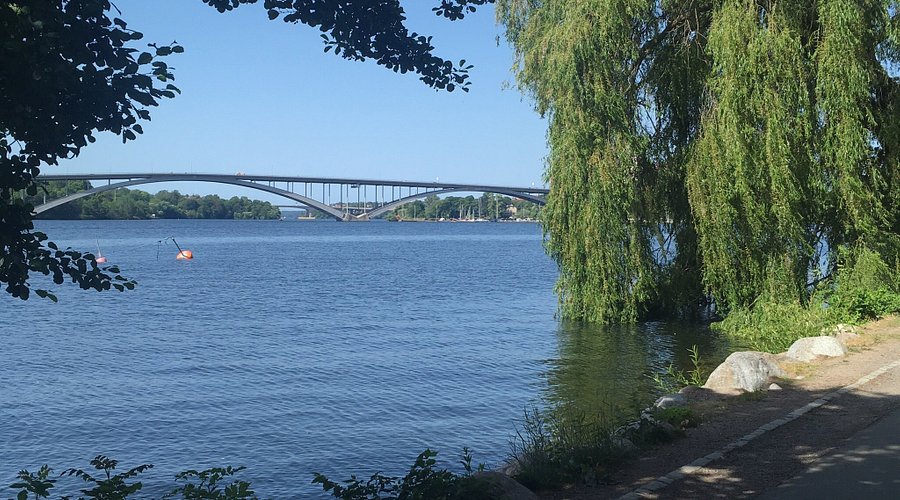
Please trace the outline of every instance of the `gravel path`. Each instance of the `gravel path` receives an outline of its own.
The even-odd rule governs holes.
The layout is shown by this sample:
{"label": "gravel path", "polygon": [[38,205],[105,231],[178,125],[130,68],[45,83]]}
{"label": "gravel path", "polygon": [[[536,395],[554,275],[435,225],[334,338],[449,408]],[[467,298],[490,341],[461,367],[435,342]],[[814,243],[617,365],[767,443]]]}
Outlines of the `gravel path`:
{"label": "gravel path", "polygon": [[[794,366],[794,373],[804,378],[780,382],[784,389],[729,398],[712,397],[694,404],[702,419],[701,426],[689,430],[685,438],[647,450],[616,474],[614,484],[595,487],[574,487],[568,490],[542,493],[541,498],[561,500],[616,498],[652,482],[657,478],[708,454],[713,453],[759,428],[825,395],[855,382],[869,373],[900,359],[900,319],[893,318],[868,325],[848,357]],[[757,496],[798,475],[819,459],[847,443],[849,438],[900,407],[900,366],[761,436],[663,489],[642,497],[649,498],[744,498]]]}

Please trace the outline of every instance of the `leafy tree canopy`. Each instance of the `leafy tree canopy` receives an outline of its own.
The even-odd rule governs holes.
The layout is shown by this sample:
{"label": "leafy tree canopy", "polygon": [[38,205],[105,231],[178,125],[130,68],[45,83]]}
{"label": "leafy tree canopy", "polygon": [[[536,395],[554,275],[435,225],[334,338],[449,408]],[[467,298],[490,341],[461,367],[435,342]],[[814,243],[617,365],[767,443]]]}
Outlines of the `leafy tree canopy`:
{"label": "leafy tree canopy", "polygon": [[[166,59],[185,50],[176,43],[136,47],[144,35],[128,27],[127,22],[110,14],[114,7],[109,0],[0,0],[0,281],[10,295],[24,299],[30,297],[29,273],[34,272],[52,276],[54,283],[61,284],[67,277],[85,289],[108,290],[134,287],[113,268],[99,269],[91,254],[58,249],[41,233],[33,231],[32,208],[23,195],[36,196],[38,187],[34,180],[41,168],[75,156],[101,132],[112,132],[128,142],[143,132],[140,122],[151,119],[149,109],[180,92],[173,84],[174,75]],[[405,14],[398,0],[377,0],[362,2],[347,0],[201,0],[223,13],[246,4],[261,4],[270,19],[304,24],[321,29],[326,49],[352,60],[370,59],[396,72],[416,72],[424,83],[436,89],[468,91],[468,68],[463,61],[458,65],[434,55],[429,36],[409,32],[404,26]],[[460,19],[489,0],[442,0],[434,13],[451,20]],[[54,297],[44,290],[38,290],[38,295]]]}
{"label": "leafy tree canopy", "polygon": [[560,265],[559,299],[564,316],[604,322],[631,321],[656,312],[686,313],[712,301],[720,312],[750,307],[759,299],[805,303],[816,281],[833,279],[848,260],[846,249],[869,249],[894,268],[900,257],[900,81],[895,74],[900,58],[900,1],[881,0],[497,0],[498,15],[517,54],[516,75],[520,87],[534,98],[537,110],[549,117],[547,176],[552,187],[544,215],[549,251]]}

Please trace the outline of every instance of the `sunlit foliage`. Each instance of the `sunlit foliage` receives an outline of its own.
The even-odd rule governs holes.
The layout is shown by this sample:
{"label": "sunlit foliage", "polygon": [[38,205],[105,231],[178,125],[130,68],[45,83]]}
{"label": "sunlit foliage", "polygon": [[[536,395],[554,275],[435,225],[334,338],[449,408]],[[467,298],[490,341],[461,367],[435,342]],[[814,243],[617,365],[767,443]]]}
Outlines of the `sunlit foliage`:
{"label": "sunlit foliage", "polygon": [[829,283],[853,249],[872,249],[891,267],[898,260],[900,170],[898,166],[900,83],[895,75],[899,56],[897,0],[498,0],[498,15],[518,56],[514,69],[519,86],[533,98],[538,111],[549,118],[547,173],[552,190],[544,214],[548,250],[560,265],[559,295],[564,316],[602,322],[630,321],[656,313],[687,314],[713,302],[719,312],[751,307],[765,291],[770,299],[804,305],[816,284]]}

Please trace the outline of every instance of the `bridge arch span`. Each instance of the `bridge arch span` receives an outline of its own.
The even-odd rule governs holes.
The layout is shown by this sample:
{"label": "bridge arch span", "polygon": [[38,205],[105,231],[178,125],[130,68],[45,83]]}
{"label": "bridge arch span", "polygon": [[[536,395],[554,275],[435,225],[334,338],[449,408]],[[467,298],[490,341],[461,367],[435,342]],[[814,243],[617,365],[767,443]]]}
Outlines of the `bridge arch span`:
{"label": "bridge arch span", "polygon": [[[387,203],[365,214],[370,218],[376,218],[401,206],[414,201],[426,198],[433,195],[440,195],[457,192],[471,192],[472,188],[444,188],[410,195]],[[499,194],[527,200],[539,205],[545,205],[546,201],[543,197],[511,190],[501,190],[494,189],[481,191],[487,193]]]}
{"label": "bridge arch span", "polygon": [[262,191],[281,196],[302,204],[326,214],[338,220],[345,220],[345,214],[340,210],[305,196],[301,195],[279,188],[254,182],[221,176],[208,176],[198,175],[187,177],[183,174],[169,177],[162,175],[145,178],[127,180],[122,182],[100,186],[50,201],[35,208],[35,213],[39,214],[65,204],[88,196],[131,186],[165,182],[211,182],[239,186]]}

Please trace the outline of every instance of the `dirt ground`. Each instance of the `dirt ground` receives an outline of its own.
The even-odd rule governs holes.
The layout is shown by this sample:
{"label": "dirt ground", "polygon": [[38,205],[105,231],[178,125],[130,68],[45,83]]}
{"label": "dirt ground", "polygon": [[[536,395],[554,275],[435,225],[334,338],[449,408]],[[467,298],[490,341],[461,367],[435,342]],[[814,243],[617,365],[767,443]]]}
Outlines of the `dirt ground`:
{"label": "dirt ground", "polygon": [[[646,450],[614,474],[609,484],[590,487],[574,486],[561,491],[541,492],[539,497],[550,500],[617,498],[707,454],[715,452],[757,429],[831,392],[855,382],[871,372],[900,359],[900,318],[890,318],[866,325],[860,329],[861,335],[850,344],[850,353],[846,357],[788,366],[792,378],[776,381],[784,390],[753,393],[724,398],[702,393],[692,405],[702,419],[699,426],[689,430],[684,438]],[[869,382],[786,424],[762,435],[741,448],[731,451],[692,474],[645,498],[747,498],[757,496],[802,472],[813,462],[846,442],[849,437],[870,425],[900,406],[900,368],[895,368]]]}

